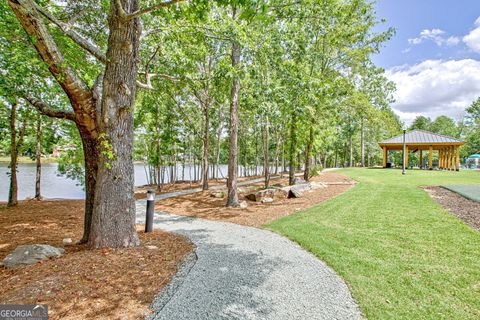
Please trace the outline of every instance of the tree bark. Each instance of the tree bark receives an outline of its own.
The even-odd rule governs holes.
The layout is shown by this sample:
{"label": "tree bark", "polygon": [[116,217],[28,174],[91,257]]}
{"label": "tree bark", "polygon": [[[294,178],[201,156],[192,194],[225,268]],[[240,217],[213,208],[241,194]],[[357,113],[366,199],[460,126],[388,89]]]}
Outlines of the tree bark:
{"label": "tree bark", "polygon": [[350,143],[350,154],[349,167],[352,167],[353,165],[353,136],[350,136],[349,145]]}
{"label": "tree bark", "polygon": [[10,207],[18,205],[17,193],[18,195],[17,176],[17,168],[18,150],[16,134],[16,120],[17,104],[16,102],[12,104],[10,112],[10,130],[11,134],[10,149],[10,181],[8,199],[7,206]]}
{"label": "tree bark", "polygon": [[305,181],[309,181],[310,177],[311,154],[311,153],[313,142],[313,126],[310,126],[309,131],[309,135],[306,148],[305,157],[305,162],[304,179]]}
{"label": "tree bark", "polygon": [[289,163],[289,185],[293,185],[294,184],[295,174],[295,168],[296,146],[297,142],[296,129],[296,113],[292,112],[291,122],[290,127],[290,142]]}
{"label": "tree bark", "polygon": [[269,167],[269,119],[267,114],[265,117],[265,140],[264,145],[265,143],[264,152],[264,172],[265,188],[269,187],[270,178]]}
{"label": "tree bark", "polygon": [[202,190],[208,190],[209,187],[208,182],[209,164],[208,159],[209,137],[209,105],[207,104],[203,107],[204,115],[204,123],[202,143]]}
{"label": "tree bark", "polygon": [[108,60],[103,81],[103,91],[101,103],[101,135],[99,136],[100,152],[94,200],[94,205],[89,242],[89,246],[93,248],[112,247],[128,247],[140,245],[135,225],[136,213],[134,191],[134,169],[132,157],[133,137],[133,109],[136,91],[137,64],[140,32],[140,23],[138,18],[127,20],[121,19],[121,10],[131,13],[139,9],[137,0],[120,0],[122,8],[112,3],[109,15],[109,33],[107,56]]}
{"label": "tree bark", "polygon": [[36,133],[36,155],[35,153],[36,161],[36,173],[35,194],[35,199],[37,200],[41,200],[41,139],[42,121],[42,117],[40,113],[38,115]]}
{"label": "tree bark", "polygon": [[361,166],[364,167],[365,167],[365,142],[364,125],[364,121],[362,117],[361,124]]}
{"label": "tree bark", "polygon": [[[240,83],[239,75],[235,75],[233,81],[231,91],[230,116],[230,125],[229,148],[228,176],[227,183],[228,195],[227,202],[227,207],[239,207],[237,184],[238,172],[238,116],[239,103]],[[239,42],[233,41],[231,49],[231,64],[234,69],[238,68],[240,61],[241,47]],[[237,8],[233,7],[232,18],[236,20]]]}

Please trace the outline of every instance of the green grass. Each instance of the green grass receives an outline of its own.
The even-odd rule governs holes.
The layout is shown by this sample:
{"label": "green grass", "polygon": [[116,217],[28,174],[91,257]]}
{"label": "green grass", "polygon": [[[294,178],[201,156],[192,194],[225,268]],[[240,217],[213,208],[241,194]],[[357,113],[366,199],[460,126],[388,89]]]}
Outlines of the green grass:
{"label": "green grass", "polygon": [[450,184],[480,184],[480,172],[466,171],[459,172],[409,171],[403,177],[400,170],[349,169],[340,171],[360,182],[354,188],[336,198],[304,211],[278,220],[265,226],[292,239],[324,261],[345,279],[365,316],[370,319],[480,319],[480,233],[450,214],[434,201],[418,186]]}

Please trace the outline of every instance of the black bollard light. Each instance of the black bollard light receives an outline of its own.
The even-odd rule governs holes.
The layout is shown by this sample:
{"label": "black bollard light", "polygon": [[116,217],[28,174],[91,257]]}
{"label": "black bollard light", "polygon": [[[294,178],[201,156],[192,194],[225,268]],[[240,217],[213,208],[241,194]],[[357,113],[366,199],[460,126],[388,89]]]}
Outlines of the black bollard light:
{"label": "black bollard light", "polygon": [[147,200],[146,213],[145,232],[152,232],[153,230],[154,207],[155,197],[155,192],[151,190],[147,190]]}

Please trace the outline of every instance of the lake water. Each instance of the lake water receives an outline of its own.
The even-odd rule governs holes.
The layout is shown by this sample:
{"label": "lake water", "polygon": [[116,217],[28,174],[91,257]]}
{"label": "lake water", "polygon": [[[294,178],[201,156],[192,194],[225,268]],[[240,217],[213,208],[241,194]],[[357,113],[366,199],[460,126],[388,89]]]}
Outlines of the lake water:
{"label": "lake water", "polygon": [[[42,165],[41,193],[44,198],[84,199],[85,195],[83,188],[76,181],[57,174],[57,163],[46,163]],[[17,176],[18,186],[18,199],[33,198],[35,191],[35,163],[27,164],[19,164]],[[8,197],[9,180],[9,176],[6,174],[10,172],[7,163],[0,163],[0,201],[6,201]],[[147,184],[147,178],[143,164],[135,164],[135,185],[139,186]],[[185,180],[190,180],[193,175],[193,167],[190,172],[190,167],[186,166],[184,175]],[[227,165],[220,165],[221,176],[226,176],[227,170]],[[182,179],[182,171],[181,166],[177,166],[177,175],[178,179]],[[240,177],[244,170],[239,170]],[[261,167],[258,171],[261,172]]]}

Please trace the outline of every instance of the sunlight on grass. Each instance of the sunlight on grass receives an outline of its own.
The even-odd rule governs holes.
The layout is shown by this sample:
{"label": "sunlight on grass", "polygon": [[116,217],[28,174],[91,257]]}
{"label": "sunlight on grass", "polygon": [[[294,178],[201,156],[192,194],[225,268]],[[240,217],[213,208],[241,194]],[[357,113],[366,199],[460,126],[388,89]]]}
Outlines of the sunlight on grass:
{"label": "sunlight on grass", "polygon": [[332,200],[297,214],[286,217],[271,223],[267,227],[292,239],[327,263],[346,280],[363,312],[370,319],[480,319],[480,234],[446,211],[430,198],[419,186],[450,184],[480,184],[480,172],[466,171],[459,172],[409,171],[405,177],[397,170],[348,169],[340,171],[356,180],[360,183],[348,192]]}

